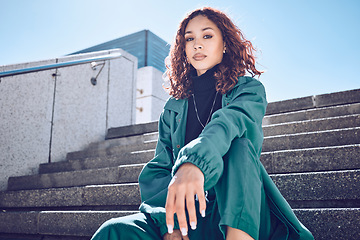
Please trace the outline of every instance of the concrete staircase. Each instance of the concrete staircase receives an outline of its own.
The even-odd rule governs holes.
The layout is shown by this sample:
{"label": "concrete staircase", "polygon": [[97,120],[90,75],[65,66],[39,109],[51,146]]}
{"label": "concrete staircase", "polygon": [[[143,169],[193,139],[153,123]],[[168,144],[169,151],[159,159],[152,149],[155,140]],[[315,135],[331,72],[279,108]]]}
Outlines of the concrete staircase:
{"label": "concrete staircase", "polygon": [[[263,123],[265,137],[261,160],[284,196],[289,202],[298,217],[313,233],[316,239],[360,239],[360,89],[355,90],[282,101],[269,104]],[[130,214],[137,211],[140,201],[137,177],[144,164],[153,157],[157,136],[157,121],[146,124],[110,129],[105,141],[92,144],[82,151],[68,153],[66,161],[40,165],[39,175],[11,177],[8,183],[8,190],[0,193],[0,239],[88,239],[103,222],[111,218]]]}

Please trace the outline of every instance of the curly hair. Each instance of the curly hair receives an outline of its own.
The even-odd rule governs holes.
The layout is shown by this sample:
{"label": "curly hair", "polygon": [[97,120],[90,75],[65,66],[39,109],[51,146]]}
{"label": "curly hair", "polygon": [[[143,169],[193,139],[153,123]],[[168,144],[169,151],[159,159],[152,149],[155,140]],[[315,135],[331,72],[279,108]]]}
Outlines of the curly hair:
{"label": "curly hair", "polygon": [[245,39],[244,35],[240,30],[230,19],[226,14],[218,10],[209,7],[205,7],[193,11],[186,16],[180,24],[175,37],[175,42],[172,46],[167,60],[170,60],[170,64],[166,64],[167,70],[165,74],[170,81],[170,85],[167,89],[171,95],[177,99],[183,99],[191,96],[191,86],[192,84],[190,76],[191,66],[187,59],[185,51],[185,30],[190,20],[200,15],[204,16],[216,24],[216,25],[221,31],[226,48],[226,52],[223,57],[222,62],[218,65],[218,69],[214,74],[216,81],[216,91],[224,94],[233,88],[236,84],[238,80],[238,77],[243,76],[248,72],[253,76],[263,74],[255,68],[255,57],[253,53],[255,50],[251,42]]}

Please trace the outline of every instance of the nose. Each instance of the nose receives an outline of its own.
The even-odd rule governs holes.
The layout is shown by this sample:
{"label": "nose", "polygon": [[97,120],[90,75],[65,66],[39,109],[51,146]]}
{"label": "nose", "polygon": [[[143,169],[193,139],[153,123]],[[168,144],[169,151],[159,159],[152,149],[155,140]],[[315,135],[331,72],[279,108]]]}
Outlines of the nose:
{"label": "nose", "polygon": [[203,46],[201,42],[202,41],[196,40],[194,42],[194,50],[201,49],[203,48]]}

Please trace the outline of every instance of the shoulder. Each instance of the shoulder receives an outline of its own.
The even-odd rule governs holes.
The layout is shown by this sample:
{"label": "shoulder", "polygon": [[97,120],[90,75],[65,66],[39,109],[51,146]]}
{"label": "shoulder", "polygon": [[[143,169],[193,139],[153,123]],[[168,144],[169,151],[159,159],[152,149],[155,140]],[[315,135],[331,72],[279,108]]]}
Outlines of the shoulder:
{"label": "shoulder", "polygon": [[180,112],[182,108],[183,110],[184,105],[187,100],[188,99],[177,99],[173,97],[170,97],[166,102],[164,106],[164,110],[168,110],[178,112]]}
{"label": "shoulder", "polygon": [[258,80],[252,77],[248,76],[243,76],[238,78],[238,81],[234,88],[229,91],[226,95],[226,97],[230,98],[234,98],[241,94],[242,93],[250,93],[264,95],[265,97],[265,90],[263,84]]}
{"label": "shoulder", "polygon": [[257,85],[262,86],[262,84],[259,80],[249,76],[241,76],[243,77],[239,77],[238,80],[237,85],[236,83],[235,88],[236,86],[253,85]]}

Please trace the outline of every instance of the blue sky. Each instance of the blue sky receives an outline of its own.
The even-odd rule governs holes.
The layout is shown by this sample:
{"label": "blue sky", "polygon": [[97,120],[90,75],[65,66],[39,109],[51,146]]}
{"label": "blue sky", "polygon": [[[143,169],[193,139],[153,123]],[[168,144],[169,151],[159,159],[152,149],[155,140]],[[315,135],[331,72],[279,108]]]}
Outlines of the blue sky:
{"label": "blue sky", "polygon": [[180,1],[160,0],[60,0],[0,0],[0,65],[4,65],[55,58],[147,28],[171,44],[179,23],[188,11],[203,6],[212,6],[226,12],[258,49],[257,58],[259,68],[267,72],[260,77],[266,88],[269,102],[312,95],[360,88],[360,77],[356,75],[360,69],[360,1],[356,0],[234,0],[213,0],[204,1],[184,0]]}

